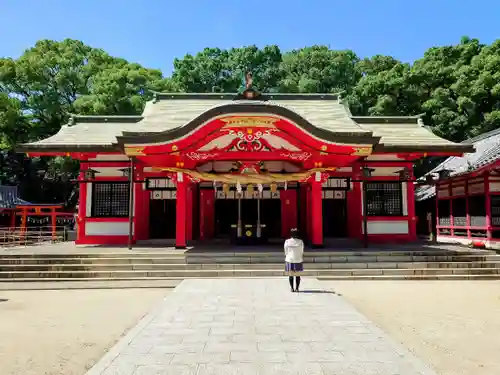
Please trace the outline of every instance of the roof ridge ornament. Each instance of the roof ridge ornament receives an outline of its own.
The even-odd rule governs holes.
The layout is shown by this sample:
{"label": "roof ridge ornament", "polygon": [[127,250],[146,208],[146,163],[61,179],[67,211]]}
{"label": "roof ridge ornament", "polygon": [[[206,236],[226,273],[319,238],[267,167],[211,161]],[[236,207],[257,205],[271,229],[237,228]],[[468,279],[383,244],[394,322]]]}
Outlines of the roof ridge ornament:
{"label": "roof ridge ornament", "polygon": [[251,71],[247,71],[244,78],[245,85],[245,89],[247,90],[251,88],[253,84],[253,75]]}
{"label": "roof ridge ornament", "polygon": [[242,79],[242,83],[240,89],[238,93],[233,100],[258,100],[262,101],[268,100],[264,98],[260,92],[253,88],[253,74],[251,70],[247,70]]}

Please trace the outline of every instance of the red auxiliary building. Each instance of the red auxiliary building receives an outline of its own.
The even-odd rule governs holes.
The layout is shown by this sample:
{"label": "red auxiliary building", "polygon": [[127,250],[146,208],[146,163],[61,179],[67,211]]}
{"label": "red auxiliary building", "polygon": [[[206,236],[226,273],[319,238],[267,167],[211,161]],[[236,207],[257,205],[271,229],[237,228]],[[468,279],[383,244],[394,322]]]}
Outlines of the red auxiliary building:
{"label": "red auxiliary building", "polygon": [[425,185],[417,187],[416,194],[421,221],[425,221],[425,217],[432,215],[436,224],[437,241],[482,246],[495,249],[500,249],[500,128],[463,142],[474,147],[477,152],[457,157],[451,157],[429,172],[425,177]]}
{"label": "red auxiliary building", "polygon": [[349,238],[375,242],[403,242],[416,240],[416,221],[412,166],[415,161],[427,155],[460,155],[474,150],[470,145],[456,144],[435,136],[423,124],[419,117],[353,117],[336,94],[281,94],[263,95],[248,87],[244,92],[237,94],[156,94],[153,100],[147,103],[142,116],[75,116],[52,137],[21,146],[21,150],[29,155],[66,155],[81,161],[77,244],[123,244],[152,239],[173,239],[177,248],[184,248],[194,240],[207,242],[220,238],[229,238],[238,243],[261,241],[286,237],[291,228],[297,227],[313,247],[322,247],[328,238]]}

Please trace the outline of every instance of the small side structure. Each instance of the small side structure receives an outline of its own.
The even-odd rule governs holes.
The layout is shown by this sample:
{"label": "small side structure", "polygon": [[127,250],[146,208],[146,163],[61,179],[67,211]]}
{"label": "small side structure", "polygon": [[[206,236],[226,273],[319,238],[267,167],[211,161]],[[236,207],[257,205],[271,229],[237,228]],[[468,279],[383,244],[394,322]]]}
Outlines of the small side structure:
{"label": "small side structure", "polygon": [[500,128],[463,142],[474,147],[476,153],[466,153],[462,156],[454,156],[450,157],[426,175],[428,181],[432,180],[428,177],[439,175],[439,179],[432,184],[418,186],[415,191],[416,204],[419,215],[419,221],[426,222],[426,213],[433,211],[433,215],[438,242],[450,242],[470,245],[476,242],[484,243],[487,248],[500,249]]}
{"label": "small side structure", "polygon": [[6,186],[0,185],[0,231],[3,235],[0,242],[7,242],[18,241],[21,239],[25,242],[27,232],[35,230],[39,233],[43,233],[54,240],[58,237],[58,232],[65,231],[74,225],[74,213],[62,212],[63,204],[45,204],[33,203],[20,199],[17,186]]}
{"label": "small side structure", "polygon": [[15,186],[10,186],[0,185],[0,227],[16,227],[16,205],[29,205],[30,203],[21,199],[18,193],[18,188]]}

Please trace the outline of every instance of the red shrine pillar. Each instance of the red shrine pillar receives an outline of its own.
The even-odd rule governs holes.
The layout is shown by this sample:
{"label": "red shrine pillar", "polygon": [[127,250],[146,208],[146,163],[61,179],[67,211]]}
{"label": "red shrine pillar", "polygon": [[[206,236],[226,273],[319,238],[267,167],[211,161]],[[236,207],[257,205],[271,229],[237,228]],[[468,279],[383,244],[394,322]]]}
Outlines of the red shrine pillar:
{"label": "red shrine pillar", "polygon": [[300,234],[305,241],[308,237],[308,227],[307,223],[308,213],[307,203],[308,199],[308,184],[300,183],[299,186],[299,230]]}
{"label": "red shrine pillar", "polygon": [[149,224],[149,191],[145,188],[143,166],[141,165],[136,167],[135,181],[134,186],[134,240],[145,240],[148,238]]}
{"label": "red shrine pillar", "polygon": [[311,184],[311,195],[310,199],[311,205],[311,243],[314,248],[323,248],[323,224],[322,201],[322,180],[320,172],[316,172],[313,177],[314,179]]}
{"label": "red shrine pillar", "polygon": [[78,179],[79,181],[79,190],[78,211],[76,220],[77,220],[76,227],[77,225],[77,237],[75,242],[78,244],[83,242],[85,237],[85,220],[86,216],[87,196],[88,184],[85,180],[85,172],[88,168],[88,164],[82,164],[80,174]]}
{"label": "red shrine pillar", "polygon": [[188,186],[189,182],[186,177],[182,172],[177,172],[177,188],[176,211],[176,241],[175,245],[176,249],[185,249],[187,246],[187,224],[186,226],[187,218],[187,208],[188,190]]}
{"label": "red shrine pillar", "polygon": [[297,190],[283,190],[280,192],[281,204],[281,223],[282,221],[281,230],[281,234],[283,238],[288,238],[291,228],[297,228]]}
{"label": "red shrine pillar", "polygon": [[407,203],[408,213],[409,241],[417,241],[417,222],[415,196],[415,187],[413,181],[413,170],[411,167],[410,177],[406,183],[407,189]]}
{"label": "red shrine pillar", "polygon": [[212,238],[214,235],[214,210],[215,200],[214,191],[210,189],[199,189],[199,205],[200,209],[199,214],[200,236],[200,240],[206,240]]}
{"label": "red shrine pillar", "polygon": [[[489,173],[484,174],[484,191],[485,201],[486,223],[487,235],[486,239],[491,241],[492,237],[492,224],[491,226],[492,221],[491,198]],[[450,204],[451,206],[451,201]]]}
{"label": "red shrine pillar", "polygon": [[193,219],[194,199],[195,187],[193,183],[187,181],[187,188],[186,211],[186,235],[187,241],[193,241]]}
{"label": "red shrine pillar", "polygon": [[312,210],[311,205],[312,199],[311,201],[312,191],[311,184],[307,183],[306,183],[305,187],[306,207],[307,212],[306,213],[306,226],[307,238],[308,242],[312,242]]}
{"label": "red shrine pillar", "polygon": [[363,217],[363,205],[362,200],[363,198],[361,182],[360,181],[361,177],[360,166],[357,164],[355,164],[352,169],[353,170],[352,179],[352,189],[347,193],[348,197],[348,212],[347,216],[348,224],[348,232],[350,238],[357,238],[361,240],[363,235],[362,233]]}

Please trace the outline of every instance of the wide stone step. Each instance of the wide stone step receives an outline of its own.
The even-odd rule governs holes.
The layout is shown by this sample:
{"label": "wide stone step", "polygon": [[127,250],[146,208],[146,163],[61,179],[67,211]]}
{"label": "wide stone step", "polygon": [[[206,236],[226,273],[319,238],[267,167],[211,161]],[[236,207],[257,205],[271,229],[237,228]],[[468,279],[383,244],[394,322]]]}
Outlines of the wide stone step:
{"label": "wide stone step", "polygon": [[[60,257],[18,257],[4,256],[0,257],[0,266],[12,264],[80,264],[84,265],[91,264],[192,264],[253,264],[282,263],[284,256],[281,252],[280,254],[262,255],[251,257],[239,256],[224,256],[210,257],[206,256],[197,258],[189,257],[185,258],[181,256],[168,256],[160,257],[153,255],[146,257],[129,256],[113,257],[76,257],[72,256]],[[500,261],[500,255],[460,254],[462,255],[426,255],[402,256],[396,255],[364,256],[345,256],[341,255],[319,256],[306,255],[304,258],[306,263],[374,263],[378,262],[385,263],[424,262],[461,262]]]}
{"label": "wide stone step", "polygon": [[[81,288],[86,288],[86,284],[92,285],[94,281],[106,283],[107,286],[112,288],[114,282],[139,282],[144,283],[147,287],[151,287],[152,283],[157,282],[164,283],[168,282],[168,287],[175,286],[186,278],[180,277],[130,277],[126,278],[114,277],[78,278],[45,278],[42,284],[40,278],[18,278],[2,279],[1,283],[17,283],[21,284],[32,283],[36,283],[37,288],[43,288],[44,285],[53,285],[53,283],[66,283],[77,282],[81,283]],[[345,276],[326,276],[316,277],[320,280],[328,281],[357,280],[370,280],[379,281],[388,280],[386,281],[395,280],[401,281],[408,280],[496,280],[500,280],[500,274],[483,274],[465,275],[457,274],[445,275],[440,274],[436,275],[367,275]],[[247,277],[231,276],[231,278],[249,278]],[[268,276],[279,279],[283,276]],[[27,286],[30,290],[33,288]],[[167,287],[163,285],[159,287]]]}
{"label": "wide stone step", "polygon": [[[161,277],[199,278],[210,277],[263,277],[282,276],[286,275],[283,270],[273,269],[269,269],[249,270],[245,269],[217,270],[208,270],[201,269],[197,270],[142,271],[140,270],[134,271],[129,270],[123,271],[22,271],[4,271],[0,272],[0,279],[25,278],[37,278],[41,279],[60,278],[85,278],[108,277],[106,278]],[[301,274],[304,276],[323,277],[330,276],[366,276],[389,275],[395,276],[428,275],[468,275],[499,274],[499,268],[443,268],[371,269],[307,269]]]}
{"label": "wide stone step", "polygon": [[19,264],[28,265],[47,265],[56,264],[79,265],[108,264],[124,265],[137,264],[174,264],[185,265],[185,257],[128,257],[115,257],[107,258],[103,257],[83,258],[76,257],[56,258],[12,258],[0,257],[0,266]]}
{"label": "wide stone step", "polygon": [[[70,272],[85,271],[139,271],[204,270],[283,270],[284,266],[283,263],[263,263],[259,264],[255,263],[243,264],[212,264],[208,263],[202,264],[169,264],[145,263],[141,264],[119,263],[112,263],[78,264],[63,263],[43,264],[8,264],[0,265],[0,271],[10,271],[14,272],[35,271],[41,272],[60,271]],[[430,269],[439,268],[500,268],[500,260],[496,262],[486,261],[488,262],[406,262],[402,263],[392,262],[356,263],[305,263],[306,270],[311,269],[325,270],[328,269],[411,269],[426,268]]]}
{"label": "wide stone step", "polygon": [[2,253],[0,251],[0,259],[11,258],[54,258],[58,259],[73,258],[81,259],[90,258],[128,258],[132,257],[137,258],[149,258],[153,257],[158,258],[180,258],[184,259],[185,255],[185,251],[181,250],[177,251],[152,251],[148,250],[143,252],[137,251],[129,251],[109,252],[105,251],[101,252],[96,251],[92,252],[69,252],[65,253],[41,252],[43,251],[37,252],[16,251],[13,250]]}
{"label": "wide stone step", "polygon": [[[386,254],[382,255],[341,255],[337,254],[323,255],[319,255],[305,254],[303,259],[307,262],[321,263],[328,262],[343,263],[352,262],[357,263],[380,262],[401,262],[424,261],[453,261],[468,260],[472,261],[493,260],[500,260],[500,256],[491,254],[468,254],[443,254],[437,255],[433,254],[417,255],[399,255],[395,254],[391,255]],[[186,256],[186,263],[273,263],[282,262],[284,257],[284,253],[273,254],[249,256],[239,255],[222,255],[214,256],[210,255],[198,256]]]}

